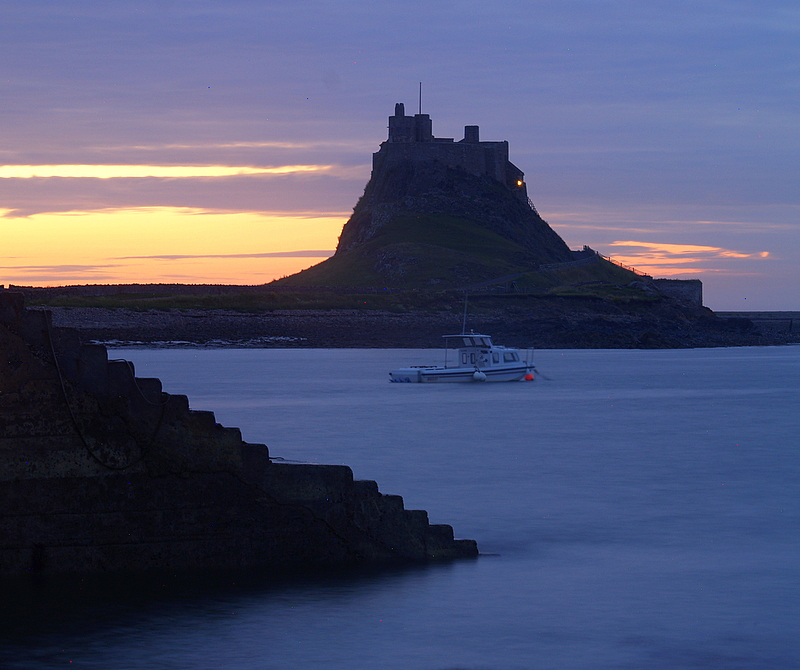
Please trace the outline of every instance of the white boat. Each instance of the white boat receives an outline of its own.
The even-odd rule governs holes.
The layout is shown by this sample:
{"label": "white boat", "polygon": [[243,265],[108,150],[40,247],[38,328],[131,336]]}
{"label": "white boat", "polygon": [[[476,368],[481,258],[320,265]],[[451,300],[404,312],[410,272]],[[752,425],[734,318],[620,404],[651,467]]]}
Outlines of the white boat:
{"label": "white boat", "polygon": [[[473,333],[463,334],[443,336],[445,340],[445,360],[443,366],[412,366],[389,371],[390,381],[407,383],[416,382],[469,382],[534,380],[534,369],[532,361],[532,350],[524,351],[493,344],[490,336]],[[448,354],[452,358],[448,362]]]}

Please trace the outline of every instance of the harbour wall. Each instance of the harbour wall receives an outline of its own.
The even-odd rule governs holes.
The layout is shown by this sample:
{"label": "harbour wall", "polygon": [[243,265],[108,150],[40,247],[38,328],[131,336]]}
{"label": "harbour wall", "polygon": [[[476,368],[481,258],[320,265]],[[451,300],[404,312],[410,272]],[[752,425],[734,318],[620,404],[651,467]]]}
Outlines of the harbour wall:
{"label": "harbour wall", "polygon": [[455,540],[451,526],[430,524],[426,511],[405,509],[401,497],[381,494],[374,481],[357,481],[347,466],[290,464],[271,461],[267,446],[243,441],[240,429],[219,426],[212,412],[191,410],[187,396],[164,393],[160,379],[137,377],[131,361],[109,360],[104,346],[82,344],[76,331],[54,328],[48,311],[26,309],[21,295],[6,291],[0,294],[0,575],[134,571],[149,569],[258,567],[274,570],[351,565],[419,563],[477,556],[477,545],[472,540]]}
{"label": "harbour wall", "polygon": [[748,320],[752,323],[754,327],[763,332],[800,333],[800,312],[794,311],[760,311],[744,312],[723,311],[715,313],[717,317],[728,320],[739,320],[743,319]]}

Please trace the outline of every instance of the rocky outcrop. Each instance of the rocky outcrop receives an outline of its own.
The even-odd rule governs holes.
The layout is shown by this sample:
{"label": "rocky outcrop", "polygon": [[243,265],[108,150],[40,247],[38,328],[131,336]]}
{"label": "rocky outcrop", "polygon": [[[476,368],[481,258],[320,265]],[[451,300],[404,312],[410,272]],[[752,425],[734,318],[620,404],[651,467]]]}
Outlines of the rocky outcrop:
{"label": "rocky outcrop", "polygon": [[479,176],[449,166],[435,160],[422,161],[402,160],[375,169],[351,217],[344,227],[334,256],[311,268],[275,282],[278,286],[365,286],[419,288],[461,287],[510,274],[535,271],[540,265],[570,261],[572,256],[566,244],[526,201],[521,200],[505,185],[485,175]]}
{"label": "rocky outcrop", "polygon": [[165,394],[158,379],[138,378],[130,361],[109,360],[105,347],[81,344],[75,331],[53,328],[49,311],[25,309],[20,294],[0,292],[0,574],[124,571],[154,568],[263,567],[270,569],[342,565],[408,563],[476,556],[475,542],[455,539],[450,526],[429,524],[426,512],[405,510],[401,497],[382,495],[374,481],[355,481],[349,467],[272,463],[266,445],[243,442],[239,429],[219,426],[212,412],[191,411],[186,396]]}
{"label": "rocky outcrop", "polygon": [[530,254],[529,261],[533,264],[562,262],[571,260],[571,254],[566,244],[532,208],[511,193],[506,186],[488,177],[474,175],[447,166],[437,161],[408,161],[395,162],[384,169],[376,169],[350,219],[343,229],[336,252],[340,254],[365,244],[379,234],[381,228],[402,215],[446,215],[473,221],[522,247]]}
{"label": "rocky outcrop", "polygon": [[422,289],[456,288],[512,274],[534,271],[542,264],[568,261],[573,257],[566,245],[528,203],[520,200],[503,184],[487,176],[477,176],[435,161],[409,161],[394,162],[384,169],[375,170],[349,221],[345,224],[334,256],[304,271],[276,281],[276,286],[369,286]]}

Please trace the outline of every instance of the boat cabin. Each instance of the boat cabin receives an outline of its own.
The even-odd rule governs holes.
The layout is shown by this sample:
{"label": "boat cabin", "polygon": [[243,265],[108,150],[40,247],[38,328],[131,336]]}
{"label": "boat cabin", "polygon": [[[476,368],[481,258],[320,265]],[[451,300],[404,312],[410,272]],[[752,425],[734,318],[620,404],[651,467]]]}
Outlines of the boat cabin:
{"label": "boat cabin", "polygon": [[480,334],[470,333],[471,334],[449,335],[443,336],[445,340],[445,367],[448,367],[448,349],[454,349],[456,357],[455,366],[459,367],[482,368],[520,363],[521,359],[518,351],[514,349],[509,349],[503,346],[494,346],[490,336]]}

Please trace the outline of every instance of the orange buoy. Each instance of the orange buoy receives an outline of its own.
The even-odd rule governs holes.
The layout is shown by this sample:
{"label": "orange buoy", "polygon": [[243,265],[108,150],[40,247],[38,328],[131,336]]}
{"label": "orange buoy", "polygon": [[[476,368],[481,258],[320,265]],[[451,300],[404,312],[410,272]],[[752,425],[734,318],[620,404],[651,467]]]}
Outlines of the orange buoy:
{"label": "orange buoy", "polygon": [[531,373],[527,373],[524,378],[524,380],[529,381],[533,381],[534,379],[534,375]]}

